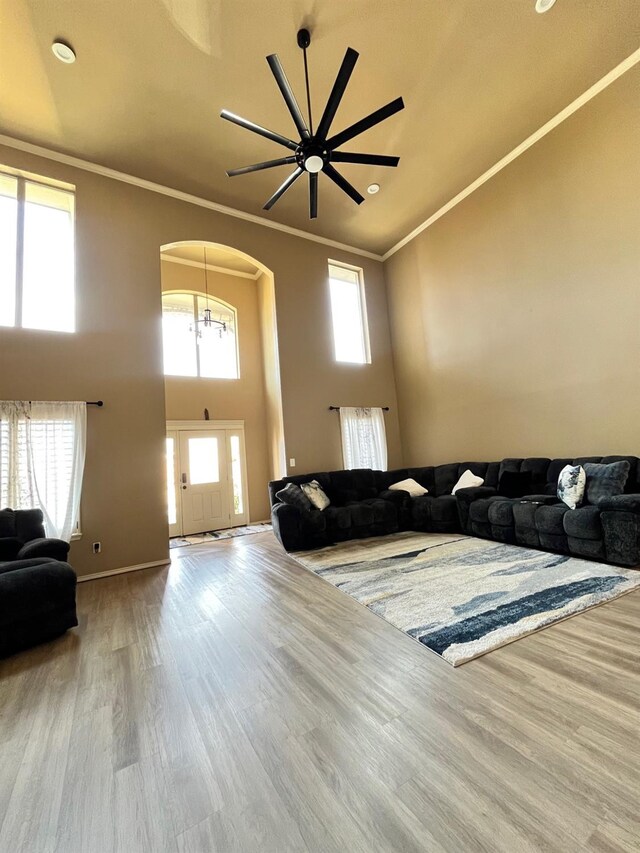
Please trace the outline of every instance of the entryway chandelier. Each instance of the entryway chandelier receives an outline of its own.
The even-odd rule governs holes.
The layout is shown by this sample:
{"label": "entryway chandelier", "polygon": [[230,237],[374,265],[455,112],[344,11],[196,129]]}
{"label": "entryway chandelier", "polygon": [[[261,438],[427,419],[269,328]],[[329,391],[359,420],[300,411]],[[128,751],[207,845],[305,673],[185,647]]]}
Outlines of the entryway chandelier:
{"label": "entryway chandelier", "polygon": [[208,281],[207,270],[206,247],[203,247],[203,259],[205,282],[206,306],[203,312],[203,317],[195,319],[188,329],[192,332],[196,331],[198,338],[202,338],[202,331],[200,324],[205,328],[213,328],[218,334],[221,339],[223,334],[227,332],[227,325],[225,321],[219,320],[212,318],[212,312],[209,306]]}

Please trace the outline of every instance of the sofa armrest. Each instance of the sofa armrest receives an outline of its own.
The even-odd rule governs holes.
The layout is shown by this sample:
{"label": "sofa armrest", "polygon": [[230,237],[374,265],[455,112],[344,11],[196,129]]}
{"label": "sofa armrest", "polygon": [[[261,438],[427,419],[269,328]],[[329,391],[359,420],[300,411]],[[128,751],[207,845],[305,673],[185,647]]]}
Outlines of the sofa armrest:
{"label": "sofa armrest", "polygon": [[597,503],[599,510],[612,511],[618,511],[640,513],[640,494],[623,494],[602,498]]}
{"label": "sofa armrest", "polygon": [[0,540],[0,561],[10,560],[14,560],[23,544],[22,541],[15,537],[2,537]]}
{"label": "sofa armrest", "polygon": [[462,500],[466,503],[470,503],[478,499],[491,497],[497,495],[497,489],[492,487],[484,486],[473,486],[456,490],[455,496],[458,500]]}
{"label": "sofa armrest", "polygon": [[315,509],[304,511],[292,505],[277,502],[272,508],[271,516],[274,533],[287,552],[312,549],[326,544],[327,516],[329,509],[322,511]]}
{"label": "sofa armrest", "polygon": [[25,559],[43,557],[49,557],[65,563],[70,547],[69,543],[63,540],[54,538],[38,538],[30,541],[23,545],[17,555],[17,559]]}

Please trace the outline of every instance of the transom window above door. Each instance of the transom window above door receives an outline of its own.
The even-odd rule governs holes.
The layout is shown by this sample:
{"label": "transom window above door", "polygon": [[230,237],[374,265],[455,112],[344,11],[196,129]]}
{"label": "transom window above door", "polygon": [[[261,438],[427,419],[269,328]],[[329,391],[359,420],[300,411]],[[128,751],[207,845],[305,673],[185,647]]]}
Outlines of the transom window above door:
{"label": "transom window above door", "polygon": [[[209,378],[236,379],[239,375],[237,345],[237,320],[235,308],[212,297],[186,292],[169,292],[162,295],[164,370],[165,375]],[[210,310],[211,326],[203,322],[206,308]]]}

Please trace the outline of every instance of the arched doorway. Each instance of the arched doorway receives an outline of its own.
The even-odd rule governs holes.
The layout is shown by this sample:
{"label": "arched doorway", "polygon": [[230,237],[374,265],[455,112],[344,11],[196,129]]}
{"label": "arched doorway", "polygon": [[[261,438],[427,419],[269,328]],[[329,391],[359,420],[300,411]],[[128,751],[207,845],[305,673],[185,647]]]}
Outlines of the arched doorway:
{"label": "arched doorway", "polygon": [[[268,519],[267,480],[282,477],[285,471],[283,423],[277,333],[274,278],[272,272],[258,260],[230,246],[209,241],[193,240],[165,244],[160,248],[163,303],[163,337],[165,352],[165,394],[167,423],[175,428],[167,440],[181,466],[173,468],[175,499],[181,508],[184,501],[192,501],[185,513],[173,513],[172,535],[183,535],[182,523],[190,534],[199,523],[208,531]],[[219,484],[192,486],[185,442],[190,440],[195,459],[205,451]],[[190,507],[208,507],[194,521]],[[246,457],[245,473],[240,474],[239,451]],[[215,476],[202,470],[199,479]]]}

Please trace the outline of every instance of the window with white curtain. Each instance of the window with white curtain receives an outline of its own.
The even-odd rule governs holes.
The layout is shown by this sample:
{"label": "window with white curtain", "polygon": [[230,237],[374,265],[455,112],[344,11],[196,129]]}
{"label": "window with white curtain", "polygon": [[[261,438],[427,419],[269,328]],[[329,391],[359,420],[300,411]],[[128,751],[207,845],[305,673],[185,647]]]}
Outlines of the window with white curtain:
{"label": "window with white curtain", "polygon": [[387,451],[385,427],[383,409],[376,408],[340,407],[340,418],[343,454],[343,461],[345,469],[366,468],[377,470],[387,470]]}
{"label": "window with white curtain", "polygon": [[75,332],[75,273],[74,218],[75,196],[72,188],[52,184],[44,178],[11,173],[0,168],[0,325],[54,331]]}
{"label": "window with white curtain", "polygon": [[0,401],[0,506],[15,509],[40,508],[43,513],[47,535],[69,541],[78,524],[86,444],[86,402],[56,402]]}

